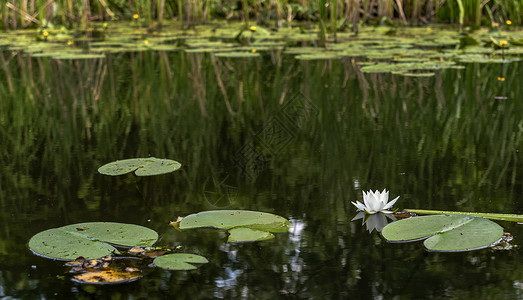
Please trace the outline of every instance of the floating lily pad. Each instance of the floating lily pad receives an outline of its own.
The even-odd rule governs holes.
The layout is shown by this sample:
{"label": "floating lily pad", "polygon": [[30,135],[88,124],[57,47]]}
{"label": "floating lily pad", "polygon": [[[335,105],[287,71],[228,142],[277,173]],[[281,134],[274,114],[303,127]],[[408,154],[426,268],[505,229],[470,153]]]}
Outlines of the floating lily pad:
{"label": "floating lily pad", "polygon": [[179,253],[175,253],[173,254],[169,254],[161,256],[155,258],[153,262],[156,266],[164,269],[173,270],[193,270],[198,268],[192,264],[199,264],[208,263],[208,261],[205,257],[193,254]]}
{"label": "floating lily pad", "polygon": [[433,72],[425,72],[421,73],[409,72],[392,72],[393,74],[400,75],[408,77],[430,77],[435,76],[435,73]]}
{"label": "floating lily pad", "polygon": [[324,60],[339,59],[344,57],[344,54],[341,52],[319,52],[319,51],[315,53],[305,54],[301,54],[296,56],[295,59],[300,60]]}
{"label": "floating lily pad", "polygon": [[243,210],[216,210],[214,211],[206,211],[190,215],[182,219],[179,224],[179,229],[182,230],[206,227],[210,227],[227,230],[232,228],[241,227],[245,227],[253,229],[275,232],[286,232],[290,226],[290,222],[283,217],[268,213]]}
{"label": "floating lily pad", "polygon": [[216,211],[208,211],[190,215],[177,221],[172,223],[173,226],[181,230],[185,230],[206,227],[210,227],[229,231],[229,235],[228,242],[248,242],[265,240],[275,238],[271,232],[287,232],[290,226],[290,222],[283,217],[268,213],[242,210],[218,210]]}
{"label": "floating lily pad", "polygon": [[102,174],[114,176],[126,174],[134,171],[137,176],[149,176],[165,174],[178,170],[181,166],[180,162],[168,159],[160,159],[152,157],[147,158],[139,158],[120,160],[106,164],[99,168],[98,172]]}
{"label": "floating lily pad", "polygon": [[35,235],[29,240],[29,248],[37,255],[60,260],[73,260],[81,256],[87,259],[94,259],[110,255],[119,252],[112,244],[130,247],[137,246],[151,246],[158,240],[158,234],[153,230],[138,225],[107,222],[91,222],[89,223],[80,223],[46,230]]}
{"label": "floating lily pad", "polygon": [[253,52],[232,51],[231,51],[229,52],[224,52],[216,53],[215,56],[217,57],[236,58],[250,58],[259,57],[260,55],[259,53]]}
{"label": "floating lily pad", "polygon": [[431,251],[444,251],[448,252],[467,251],[485,248],[497,241],[503,236],[503,230],[501,226],[487,219],[475,217],[454,215],[434,215],[432,216],[425,216],[406,219],[391,223],[384,228],[382,232],[383,237],[391,242],[407,242],[425,239],[424,246]]}

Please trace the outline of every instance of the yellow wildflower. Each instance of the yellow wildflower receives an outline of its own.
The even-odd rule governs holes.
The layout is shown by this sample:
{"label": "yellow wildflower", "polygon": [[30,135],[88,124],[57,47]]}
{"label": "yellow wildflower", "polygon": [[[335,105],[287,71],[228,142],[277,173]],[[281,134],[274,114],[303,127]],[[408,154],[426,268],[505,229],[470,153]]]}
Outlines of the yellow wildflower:
{"label": "yellow wildflower", "polygon": [[498,76],[497,80],[498,78],[498,81],[505,81],[505,78],[500,76]]}
{"label": "yellow wildflower", "polygon": [[73,41],[69,40],[67,43],[68,47],[69,46],[73,45]]}
{"label": "yellow wildflower", "polygon": [[148,40],[144,40],[143,43],[147,45],[149,43]]}
{"label": "yellow wildflower", "polygon": [[136,12],[133,16],[133,19],[137,20],[139,17],[139,16]]}
{"label": "yellow wildflower", "polygon": [[250,28],[249,29],[254,32],[257,30],[256,26],[250,26]]}
{"label": "yellow wildflower", "polygon": [[508,44],[509,43],[505,40],[501,40],[500,42],[499,40],[499,45],[502,47]]}
{"label": "yellow wildflower", "polygon": [[256,49],[252,49],[251,51],[252,53],[256,53]]}
{"label": "yellow wildflower", "polygon": [[44,37],[48,37],[49,33],[47,30],[44,30],[42,33],[42,34]]}
{"label": "yellow wildflower", "polygon": [[509,25],[513,24],[512,23],[510,20],[506,20],[506,24]]}

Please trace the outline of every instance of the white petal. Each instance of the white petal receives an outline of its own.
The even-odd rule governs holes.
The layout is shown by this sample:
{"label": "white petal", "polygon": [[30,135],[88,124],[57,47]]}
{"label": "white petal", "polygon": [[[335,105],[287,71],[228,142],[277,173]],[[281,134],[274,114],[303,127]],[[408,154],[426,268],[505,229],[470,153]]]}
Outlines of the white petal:
{"label": "white petal", "polygon": [[380,199],[382,204],[385,205],[388,201],[389,192],[384,189],[381,194],[381,195]]}
{"label": "white petal", "polygon": [[372,191],[367,192],[367,194],[364,190],[363,193],[363,200],[366,208],[371,209],[370,206],[371,200],[370,200],[372,196]]}
{"label": "white petal", "polygon": [[380,196],[378,191],[377,191],[373,193],[371,192],[369,192],[366,203],[366,207],[368,208],[369,212],[378,212],[381,206],[381,204],[379,198]]}
{"label": "white petal", "polygon": [[355,202],[357,203],[352,202],[350,202],[358,208],[358,210],[363,211],[367,208],[364,205],[358,201]]}
{"label": "white petal", "polygon": [[384,206],[383,209],[387,209],[392,207],[399,198],[401,196],[399,196],[397,197]]}

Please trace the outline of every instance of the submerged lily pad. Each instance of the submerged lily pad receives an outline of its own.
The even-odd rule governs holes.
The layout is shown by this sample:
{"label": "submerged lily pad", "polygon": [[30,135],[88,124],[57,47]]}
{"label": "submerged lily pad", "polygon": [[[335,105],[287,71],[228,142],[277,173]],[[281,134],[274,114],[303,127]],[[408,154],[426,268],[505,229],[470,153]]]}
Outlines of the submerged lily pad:
{"label": "submerged lily pad", "polygon": [[433,215],[410,218],[391,223],[384,228],[382,232],[383,237],[391,242],[407,242],[425,239],[424,246],[431,251],[444,251],[448,252],[467,251],[485,248],[497,241],[503,236],[503,230],[501,226],[489,220],[482,218],[468,216],[450,215]]}
{"label": "submerged lily pad", "polygon": [[274,238],[274,236],[271,232],[242,227],[234,228],[229,230],[228,242],[238,242],[259,241],[266,240]]}
{"label": "submerged lily pad", "polygon": [[208,260],[204,257],[199,255],[182,253],[176,253],[172,254],[168,254],[155,258],[153,262],[156,266],[164,269],[173,270],[193,270],[198,268],[192,264],[199,264],[208,263]]}
{"label": "submerged lily pad", "polygon": [[181,166],[180,162],[168,159],[160,159],[152,157],[147,158],[139,158],[120,160],[106,164],[99,168],[98,172],[102,174],[114,176],[126,174],[134,171],[137,176],[149,176],[165,174],[178,170]]}
{"label": "submerged lily pad", "polygon": [[91,222],[70,225],[46,230],[35,235],[29,240],[29,247],[33,253],[37,255],[60,260],[73,260],[81,256],[87,259],[94,259],[110,255],[119,252],[112,244],[130,247],[137,246],[151,246],[158,240],[158,235],[155,231],[148,228],[137,225],[108,222]]}
{"label": "submerged lily pad", "polygon": [[290,226],[290,222],[283,217],[268,213],[242,210],[219,210],[215,211],[208,211],[190,215],[173,224],[173,225],[181,230],[185,230],[206,227],[210,227],[229,231],[229,242],[242,242],[259,241],[274,238],[274,235],[270,232],[287,232]]}

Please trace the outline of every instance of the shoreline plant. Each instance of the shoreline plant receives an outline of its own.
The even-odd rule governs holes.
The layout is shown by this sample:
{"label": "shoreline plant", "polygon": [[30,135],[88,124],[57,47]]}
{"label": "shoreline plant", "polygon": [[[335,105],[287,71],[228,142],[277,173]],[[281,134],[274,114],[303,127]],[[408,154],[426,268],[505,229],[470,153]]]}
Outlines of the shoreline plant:
{"label": "shoreline plant", "polygon": [[249,28],[249,23],[278,27],[289,27],[298,22],[306,22],[320,24],[332,33],[349,29],[357,32],[358,24],[381,24],[420,25],[432,23],[444,23],[475,27],[484,26],[493,26],[497,24],[522,25],[523,0],[496,0],[485,3],[473,0],[437,1],[388,0],[384,1],[340,0],[299,1],[295,0],[279,1],[223,1],[217,0],[203,1],[163,0],[116,1],[94,0],[77,1],[65,0],[30,0],[28,1],[8,1],[0,7],[0,29],[21,29],[31,27],[48,27],[59,25],[71,28],[78,27],[86,29],[92,21],[131,20],[154,29],[160,26],[164,20],[177,19],[183,27],[189,27],[217,20],[242,20]]}

